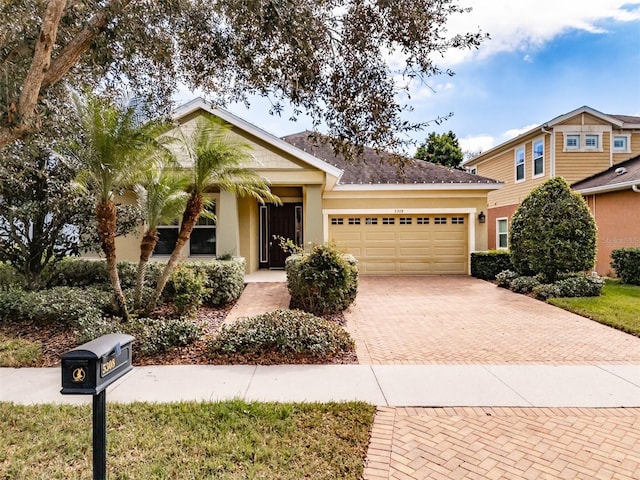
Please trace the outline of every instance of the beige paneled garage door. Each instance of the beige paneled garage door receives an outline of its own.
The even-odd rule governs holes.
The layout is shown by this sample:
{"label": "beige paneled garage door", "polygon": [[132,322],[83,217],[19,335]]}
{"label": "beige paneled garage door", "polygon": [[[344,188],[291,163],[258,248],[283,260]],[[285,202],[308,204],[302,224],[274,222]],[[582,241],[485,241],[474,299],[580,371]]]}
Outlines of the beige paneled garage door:
{"label": "beige paneled garage door", "polygon": [[329,238],[339,247],[354,255],[358,259],[360,272],[364,274],[467,274],[468,257],[468,215],[357,215],[330,215],[329,220]]}

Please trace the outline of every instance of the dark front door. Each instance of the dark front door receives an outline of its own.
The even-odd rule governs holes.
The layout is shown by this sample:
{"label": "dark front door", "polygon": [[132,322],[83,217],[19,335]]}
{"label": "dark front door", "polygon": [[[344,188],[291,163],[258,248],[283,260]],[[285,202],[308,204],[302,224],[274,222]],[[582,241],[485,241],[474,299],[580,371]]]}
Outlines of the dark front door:
{"label": "dark front door", "polygon": [[302,204],[298,203],[286,203],[280,206],[271,204],[261,206],[260,225],[261,236],[260,255],[260,268],[284,268],[286,257],[290,254],[282,249],[279,238],[289,239],[298,245],[302,245]]}

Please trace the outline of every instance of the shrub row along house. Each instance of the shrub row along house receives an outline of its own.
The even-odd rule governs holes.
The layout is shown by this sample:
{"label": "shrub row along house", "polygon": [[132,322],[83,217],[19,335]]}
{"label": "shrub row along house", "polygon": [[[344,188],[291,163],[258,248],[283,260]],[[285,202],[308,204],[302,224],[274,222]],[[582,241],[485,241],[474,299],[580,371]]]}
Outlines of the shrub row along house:
{"label": "shrub row along house", "polygon": [[502,189],[489,192],[487,209],[488,245],[490,249],[508,248],[509,230],[512,216],[524,198],[535,188],[550,178],[562,176],[571,184],[573,189],[584,196],[596,221],[598,232],[596,271],[602,275],[611,274],[611,251],[615,248],[640,246],[640,117],[604,114],[586,105],[536,127],[479,155],[466,163],[465,167],[472,173],[500,180],[505,183]]}
{"label": "shrub row along house", "polygon": [[[216,222],[201,217],[183,254],[191,259],[203,259],[228,255],[245,257],[247,274],[260,269],[284,268],[285,255],[277,237],[289,238],[298,245],[331,242],[357,257],[361,274],[469,274],[469,256],[471,252],[487,249],[487,225],[484,220],[488,194],[502,187],[499,181],[417,160],[407,160],[401,174],[388,156],[367,149],[362,160],[354,164],[348,163],[328,146],[312,141],[308,131],[280,139],[226,111],[214,108],[201,99],[194,99],[175,111],[175,119],[186,130],[200,115],[213,114],[232,125],[231,133],[252,146],[250,167],[269,182],[272,193],[281,199],[282,205],[260,203],[254,199],[238,197],[224,190],[209,192],[215,202]],[[172,252],[179,225],[164,225],[159,228],[160,238],[153,257],[162,260]],[[139,239],[118,238],[117,252],[120,260],[137,260]]]}

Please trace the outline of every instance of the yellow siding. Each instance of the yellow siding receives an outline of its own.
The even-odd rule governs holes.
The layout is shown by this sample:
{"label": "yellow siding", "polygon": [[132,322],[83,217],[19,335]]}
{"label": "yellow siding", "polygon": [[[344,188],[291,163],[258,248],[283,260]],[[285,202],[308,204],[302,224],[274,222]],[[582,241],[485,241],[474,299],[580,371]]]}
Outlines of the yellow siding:
{"label": "yellow siding", "polygon": [[[608,149],[601,152],[578,151],[566,152],[563,151],[564,143],[564,136],[559,133],[556,137],[556,176],[563,176],[568,183],[573,183],[583,179],[606,169],[610,167],[610,155]],[[607,136],[603,134],[603,145]]]}
{"label": "yellow siding", "polygon": [[[503,188],[489,193],[488,198],[488,206],[492,208],[520,203],[528,194],[532,190],[548,179],[551,168],[550,160],[551,156],[550,144],[550,135],[541,136],[537,135],[529,138],[494,157],[490,160],[479,164],[476,174],[506,182]],[[533,178],[533,141],[544,138],[544,175]],[[525,180],[517,183],[515,179],[515,150],[524,146],[525,150]]]}

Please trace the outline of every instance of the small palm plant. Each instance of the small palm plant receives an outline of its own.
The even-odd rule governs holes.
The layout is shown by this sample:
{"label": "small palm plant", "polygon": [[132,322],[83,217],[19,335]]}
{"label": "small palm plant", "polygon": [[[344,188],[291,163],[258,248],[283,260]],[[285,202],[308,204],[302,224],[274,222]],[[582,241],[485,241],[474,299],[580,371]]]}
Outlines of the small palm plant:
{"label": "small palm plant", "polygon": [[177,170],[176,162],[170,157],[163,157],[162,161],[157,163],[147,170],[143,177],[143,181],[135,187],[138,204],[144,214],[146,228],[140,244],[140,256],[137,271],[134,298],[134,306],[137,310],[142,307],[142,293],[145,282],[146,273],[148,262],[155,248],[159,238],[157,226],[172,223],[178,220],[185,208],[189,195],[186,191],[190,180],[183,171]]}
{"label": "small palm plant", "polygon": [[110,281],[114,289],[116,308],[123,319],[128,320],[129,314],[117,270],[115,241],[117,216],[114,197],[122,189],[132,187],[143,172],[147,170],[157,151],[163,148],[156,139],[165,127],[159,122],[139,123],[134,109],[116,105],[110,101],[93,95],[84,96],[74,95],[74,101],[83,139],[81,143],[71,147],[67,152],[76,158],[81,166],[77,181],[82,188],[95,196],[98,233],[101,240],[101,247],[106,259]]}
{"label": "small palm plant", "polygon": [[214,188],[228,191],[240,196],[250,196],[261,202],[268,201],[280,203],[279,198],[272,194],[265,180],[253,171],[243,166],[252,158],[249,152],[249,146],[229,134],[231,126],[215,116],[198,117],[194,130],[187,133],[181,126],[176,129],[176,137],[181,145],[182,152],[186,155],[185,162],[189,164],[188,172],[190,180],[189,195],[182,217],[176,245],[158,281],[154,296],[147,306],[146,311],[150,312],[154,309],[180,257],[181,252],[189,240],[193,229],[201,215],[207,215],[206,210],[212,201],[206,196],[206,192]]}

